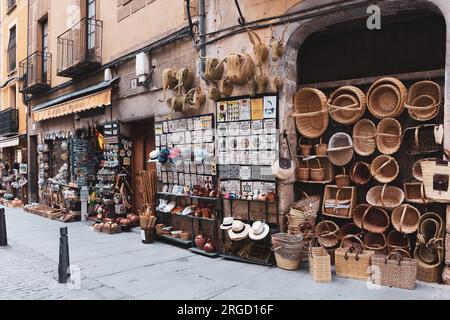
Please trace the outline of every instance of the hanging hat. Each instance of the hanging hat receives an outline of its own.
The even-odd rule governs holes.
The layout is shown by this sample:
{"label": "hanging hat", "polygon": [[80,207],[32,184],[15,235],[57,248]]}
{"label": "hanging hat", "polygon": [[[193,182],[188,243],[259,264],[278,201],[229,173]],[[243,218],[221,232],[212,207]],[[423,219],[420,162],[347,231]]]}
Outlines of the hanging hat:
{"label": "hanging hat", "polygon": [[268,236],[270,230],[269,226],[265,223],[259,221],[255,221],[257,222],[254,222],[249,232],[249,235],[250,239],[257,241],[261,240],[267,237],[267,234]]}
{"label": "hanging hat", "polygon": [[149,156],[149,161],[148,161],[149,163],[156,162],[157,162],[160,155],[160,152],[157,150],[155,150],[151,152]]}
{"label": "hanging hat", "polygon": [[232,217],[225,217],[223,221],[222,225],[220,225],[220,229],[225,230],[230,230],[232,227],[234,222],[234,218]]}
{"label": "hanging hat", "polygon": [[170,150],[168,149],[164,149],[160,151],[160,156],[159,154],[158,161],[161,163],[166,163],[168,161],[170,154]]}
{"label": "hanging hat", "polygon": [[234,220],[232,227],[228,232],[229,236],[232,241],[239,241],[244,239],[247,238],[251,227],[247,224],[245,224],[241,221],[237,220],[235,222]]}

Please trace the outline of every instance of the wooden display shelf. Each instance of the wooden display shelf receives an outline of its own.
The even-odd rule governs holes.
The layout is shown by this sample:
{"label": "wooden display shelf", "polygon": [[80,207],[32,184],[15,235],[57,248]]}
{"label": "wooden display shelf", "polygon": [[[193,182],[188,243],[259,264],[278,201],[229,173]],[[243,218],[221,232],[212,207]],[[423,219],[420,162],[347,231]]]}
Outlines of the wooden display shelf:
{"label": "wooden display shelf", "polygon": [[188,194],[177,194],[165,192],[157,192],[158,195],[165,196],[185,197],[189,197],[193,199],[197,199],[211,201],[216,201],[222,198],[213,197],[215,198],[201,196],[197,196]]}
{"label": "wooden display shelf", "polygon": [[220,254],[218,252],[210,253],[207,252],[196,247],[192,247],[188,249],[188,250],[194,253],[209,257],[210,258],[216,258],[220,257]]}
{"label": "wooden display shelf", "polygon": [[168,216],[183,217],[184,217],[196,220],[203,220],[213,222],[217,221],[215,220],[217,219],[210,218],[198,217],[190,215],[173,214],[170,212],[166,212],[159,209],[155,210],[159,213],[164,214]]}
{"label": "wooden display shelf", "polygon": [[184,240],[164,235],[155,235],[156,238],[161,240],[165,240],[174,243],[179,244],[185,246],[191,246],[192,244],[192,240]]}

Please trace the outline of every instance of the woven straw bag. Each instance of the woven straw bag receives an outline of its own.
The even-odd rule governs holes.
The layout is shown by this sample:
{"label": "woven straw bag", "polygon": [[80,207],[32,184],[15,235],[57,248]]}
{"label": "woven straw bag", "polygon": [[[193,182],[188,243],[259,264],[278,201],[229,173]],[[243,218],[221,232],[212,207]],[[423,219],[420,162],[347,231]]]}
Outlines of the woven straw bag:
{"label": "woven straw bag", "polygon": [[321,246],[313,247],[312,242],[310,243],[308,260],[309,264],[309,270],[312,277],[315,282],[324,283],[328,283],[332,281],[331,268],[331,258],[329,254],[326,249]]}
{"label": "woven straw bag", "polygon": [[404,202],[405,197],[404,193],[400,188],[392,186],[386,184],[382,186],[376,186],[370,189],[366,196],[366,200],[370,205],[380,207],[388,210],[392,210],[400,205]]}
{"label": "woven straw bag", "polygon": [[366,280],[370,278],[371,274],[369,268],[371,265],[371,260],[374,255],[374,252],[369,250],[363,250],[360,245],[354,244],[349,249],[344,248],[340,248],[335,251],[335,255],[336,275],[340,277],[350,278],[360,280]]}
{"label": "woven straw bag", "polygon": [[370,181],[372,177],[370,169],[370,165],[364,162],[359,161],[359,162],[354,163],[351,169],[350,176],[351,179],[355,184],[360,185],[365,185],[370,182]]}
{"label": "woven straw bag", "polygon": [[390,77],[378,79],[369,89],[367,95],[367,106],[372,115],[379,119],[390,118],[394,118],[401,115],[403,112],[408,93],[406,88],[400,80]]}
{"label": "woven straw bag", "polygon": [[360,228],[368,231],[374,233],[383,233],[389,228],[390,224],[390,219],[388,214],[384,209],[365,204],[360,204],[354,209],[353,214],[353,220],[356,225]]}
{"label": "woven straw bag", "polygon": [[388,235],[387,240],[388,252],[391,253],[392,251],[400,249],[409,252],[411,248],[410,241],[408,236],[402,233],[395,230],[392,230]]}
{"label": "woven straw bag", "polygon": [[389,155],[396,153],[400,148],[402,140],[402,128],[400,123],[396,120],[392,118],[388,118],[381,120],[377,128],[377,136],[376,140],[378,149],[381,153]]}
{"label": "woven straw bag", "polygon": [[397,162],[393,157],[385,155],[380,155],[372,161],[371,168],[371,174],[378,182],[383,183],[389,183],[395,180],[399,173],[399,166]]}
{"label": "woven straw bag", "polygon": [[416,260],[408,258],[404,258],[400,252],[394,252],[386,256],[376,256],[372,257],[372,265],[378,267],[379,272],[373,274],[372,279],[373,283],[379,285],[411,290],[414,289],[416,283],[417,269],[417,264]]}
{"label": "woven straw bag", "polygon": [[354,149],[357,154],[363,156],[369,156],[375,152],[376,148],[376,133],[377,129],[372,121],[367,119],[362,119],[355,125],[353,131]]}
{"label": "woven straw bag", "polygon": [[347,133],[339,132],[332,136],[329,142],[328,153],[330,161],[335,165],[340,166],[344,166],[348,164],[352,159],[354,154],[353,143],[352,139]]}
{"label": "woven straw bag", "polygon": [[325,94],[318,89],[310,88],[304,88],[297,92],[294,99],[294,107],[295,113],[291,114],[295,118],[297,129],[302,136],[309,138],[319,138],[327,130],[329,123],[329,115],[326,104],[327,100]]}
{"label": "woven straw bag", "polygon": [[425,194],[426,198],[439,202],[450,203],[450,162],[440,160],[438,161],[425,161],[421,162],[421,166],[423,175],[423,180],[425,188]]}
{"label": "woven straw bag", "polygon": [[405,106],[408,110],[410,116],[414,119],[418,121],[427,121],[433,119],[439,112],[440,107],[442,99],[441,89],[440,85],[435,82],[426,80],[427,81],[423,81],[417,82],[410,87],[408,94],[408,100]]}
{"label": "woven straw bag", "polygon": [[385,255],[387,252],[387,243],[386,236],[382,233],[373,233],[369,232],[365,234],[363,242],[364,243],[364,247],[366,250],[370,250],[374,251],[376,255]]}
{"label": "woven straw bag", "polygon": [[406,204],[393,209],[391,220],[393,225],[396,230],[402,233],[409,234],[416,232],[419,225],[420,213],[416,208],[408,204]]}
{"label": "woven straw bag", "polygon": [[366,108],[366,99],[365,95],[359,88],[352,86],[345,86],[338,89],[332,93],[328,102],[328,106],[331,117],[337,122],[341,124],[351,125],[357,122],[364,115]]}
{"label": "woven straw bag", "polygon": [[425,161],[436,161],[439,159],[435,158],[427,158],[423,159],[420,159],[415,162],[412,167],[412,174],[415,179],[421,182],[423,182],[423,177],[421,163]]}

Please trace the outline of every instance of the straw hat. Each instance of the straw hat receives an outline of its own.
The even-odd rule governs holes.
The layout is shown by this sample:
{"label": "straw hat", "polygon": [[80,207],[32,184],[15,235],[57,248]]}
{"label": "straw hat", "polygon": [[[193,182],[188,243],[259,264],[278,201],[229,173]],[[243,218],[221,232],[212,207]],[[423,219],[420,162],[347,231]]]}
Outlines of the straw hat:
{"label": "straw hat", "polygon": [[220,225],[220,229],[225,230],[230,230],[232,227],[234,222],[234,218],[232,217],[225,217],[222,224]]}
{"label": "straw hat", "polygon": [[257,222],[254,222],[250,230],[249,235],[250,239],[257,241],[261,240],[265,238],[266,238],[269,233],[270,229],[268,225],[265,223],[259,221],[255,221]]}
{"label": "straw hat", "polygon": [[148,161],[149,163],[156,162],[157,162],[160,155],[160,152],[157,150],[155,150],[151,152],[149,156],[149,161]]}
{"label": "straw hat", "polygon": [[247,224],[245,224],[241,221],[238,220],[234,221],[232,227],[228,232],[230,239],[234,241],[239,241],[244,239],[247,238],[251,228],[251,226]]}

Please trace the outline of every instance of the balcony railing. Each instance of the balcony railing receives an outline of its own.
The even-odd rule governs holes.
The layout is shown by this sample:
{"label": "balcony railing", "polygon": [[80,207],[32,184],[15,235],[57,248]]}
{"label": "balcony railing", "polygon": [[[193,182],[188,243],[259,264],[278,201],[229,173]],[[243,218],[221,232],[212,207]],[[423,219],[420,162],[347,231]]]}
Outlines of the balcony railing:
{"label": "balcony railing", "polygon": [[19,63],[19,75],[21,80],[20,85],[20,92],[27,94],[33,94],[44,91],[50,88],[51,84],[52,56],[50,53],[45,53],[38,51],[29,56],[25,59]]}
{"label": "balcony railing", "polygon": [[58,49],[58,61],[57,72],[58,76],[75,78],[95,70],[101,66],[102,46],[102,33],[103,25],[102,21],[84,18],[73,27],[58,37],[57,41]]}
{"label": "balcony railing", "polygon": [[18,110],[9,108],[2,111],[0,111],[0,136],[6,136],[13,135],[18,133]]}

